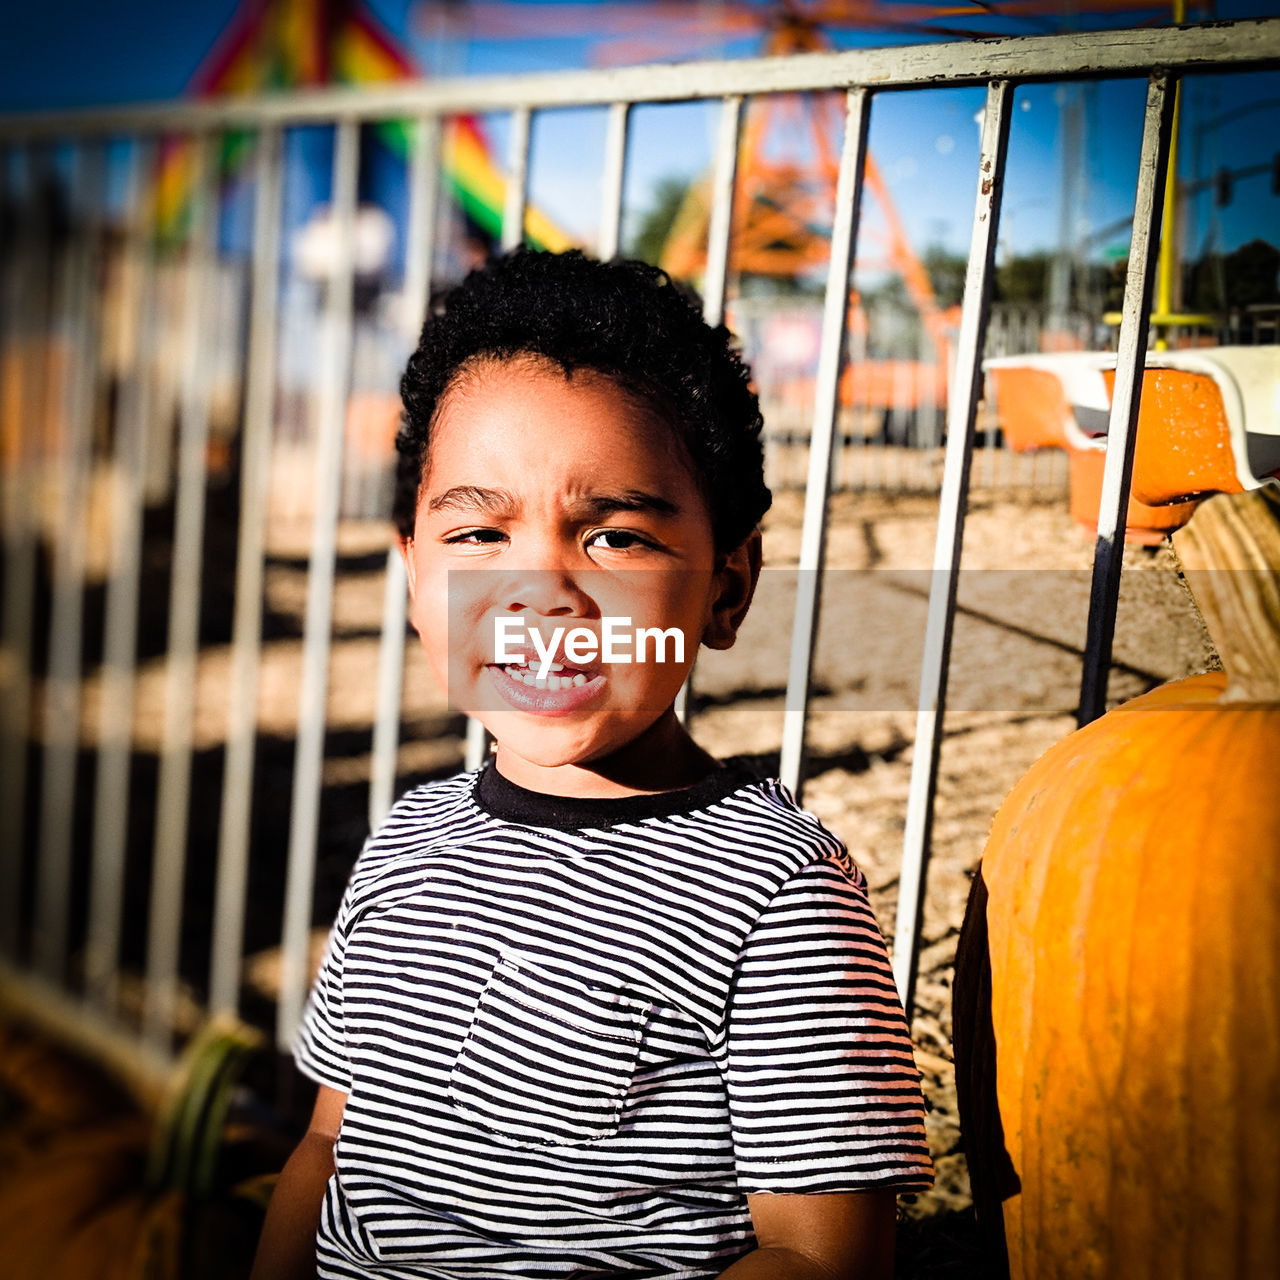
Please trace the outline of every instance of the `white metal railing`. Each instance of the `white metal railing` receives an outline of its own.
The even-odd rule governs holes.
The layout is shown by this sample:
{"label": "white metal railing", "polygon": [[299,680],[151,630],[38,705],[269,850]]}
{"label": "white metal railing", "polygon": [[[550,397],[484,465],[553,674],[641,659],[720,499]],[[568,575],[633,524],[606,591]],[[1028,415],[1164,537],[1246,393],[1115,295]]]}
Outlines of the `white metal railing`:
{"label": "white metal railing", "polygon": [[[240,488],[214,885],[209,901],[208,1007],[235,1011],[242,1002],[246,909],[254,866],[281,853],[252,839],[275,390],[277,382],[284,154],[289,129],[316,124],[334,129],[332,220],[337,248],[329,270],[316,368],[314,475],[293,480],[309,489],[311,526],[291,786],[270,803],[290,809],[276,1038],[289,1042],[306,992],[322,796],[345,415],[351,377],[355,222],[362,125],[400,118],[413,122],[402,336],[411,342],[432,285],[432,251],[438,240],[442,123],[461,112],[509,112],[511,153],[501,243],[509,248],[523,236],[532,116],[544,108],[607,106],[599,252],[618,248],[631,109],[639,104],[705,99],[721,103],[704,294],[707,319],[724,317],[736,166],[744,100],[782,92],[842,89],[847,105],[813,414],[781,761],[782,779],[799,792],[838,426],[850,270],[857,243],[869,120],[878,95],[902,89],[986,85],[978,189],[950,398],[933,577],[901,874],[894,965],[905,1000],[912,1001],[964,521],[974,447],[995,241],[1004,189],[1011,94],[1021,82],[1141,75],[1149,80],[1131,254],[1120,335],[1081,697],[1082,719],[1102,710],[1119,579],[1122,532],[1176,76],[1280,66],[1280,19],[710,63],[298,93],[287,96],[0,118],[6,223],[3,335],[3,736],[0,740],[0,940],[10,976],[109,1024],[121,1019],[127,881],[147,864],[141,1035],[149,1052],[162,1058],[172,1046],[192,899],[188,842],[192,819],[197,677],[210,445],[210,336],[201,329],[217,253],[218,200],[211,151],[227,129],[253,136],[254,226],[242,392],[236,432]],[[162,733],[154,750],[158,797],[149,859],[130,845],[135,738],[148,459],[176,446]],[[371,823],[385,814],[396,788],[405,647],[405,586],[397,556],[387,556],[367,809]],[[164,138],[195,140],[194,218],[173,261],[158,258],[151,193]],[[55,245],[38,209],[51,164],[63,176],[83,225],[66,245]],[[100,662],[82,652],[90,557],[106,563]],[[176,392],[150,354],[175,325],[182,338]],[[124,180],[108,191],[106,154],[128,141]],[[93,277],[109,260],[122,277],[108,307]],[[119,384],[113,410],[103,407],[109,346]],[[186,288],[178,305],[160,287],[175,263]],[[177,403],[176,445],[157,406]],[[109,499],[108,531],[85,522],[105,501]],[[76,818],[93,767],[89,825]],[[92,752],[82,750],[92,703]]]}

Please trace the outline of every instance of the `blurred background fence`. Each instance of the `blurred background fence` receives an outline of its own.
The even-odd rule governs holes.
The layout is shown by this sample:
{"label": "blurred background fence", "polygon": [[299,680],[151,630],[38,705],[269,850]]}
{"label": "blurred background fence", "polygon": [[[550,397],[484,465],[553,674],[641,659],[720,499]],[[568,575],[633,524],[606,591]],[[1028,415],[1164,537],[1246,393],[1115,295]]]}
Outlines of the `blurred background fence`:
{"label": "blurred background fence", "polygon": [[[1064,349],[1111,353],[1115,390],[1102,415],[1110,427],[1081,718],[1102,707],[1142,368],[1156,292],[1156,250],[1177,76],[1280,67],[1280,19],[517,77],[407,83],[0,119],[1,477],[3,484],[3,740],[0,744],[0,938],[6,984],[162,1064],[209,1011],[232,1011],[290,1042],[321,936],[360,841],[402,789],[462,764],[466,728],[434,693],[405,633],[403,575],[388,542],[398,378],[432,289],[457,278],[492,245],[569,243],[530,198],[531,139],[543,115],[583,107],[605,113],[602,150],[579,158],[599,188],[595,253],[619,251],[632,113],[654,103],[707,100],[717,112],[717,140],[699,217],[685,212],[685,274],[698,282],[710,322],[727,317],[754,363],[766,416],[769,483],[803,491],[804,521],[780,771],[801,789],[830,492],[878,488],[938,495],[937,545],[900,887],[895,966],[904,995],[911,996],[965,504],[970,483],[1066,490],[1066,452],[1015,449],[982,377],[983,359]],[[1110,321],[1096,310],[992,303],[1013,92],[1025,84],[1136,76],[1148,81],[1133,230]],[[951,299],[940,299],[904,246],[896,250],[904,297],[850,289],[864,191],[877,183],[867,144],[870,116],[899,91],[984,90],[971,245]],[[798,248],[782,231],[752,237],[751,111],[803,95],[831,143],[823,217],[805,221],[818,282],[811,290],[770,295],[752,287],[749,255]],[[1160,344],[1275,342],[1275,310],[1162,319]],[[399,166],[390,208],[363,198],[374,164]],[[477,118],[500,119],[507,149],[476,149]],[[323,197],[305,218],[298,187],[305,180]]]}

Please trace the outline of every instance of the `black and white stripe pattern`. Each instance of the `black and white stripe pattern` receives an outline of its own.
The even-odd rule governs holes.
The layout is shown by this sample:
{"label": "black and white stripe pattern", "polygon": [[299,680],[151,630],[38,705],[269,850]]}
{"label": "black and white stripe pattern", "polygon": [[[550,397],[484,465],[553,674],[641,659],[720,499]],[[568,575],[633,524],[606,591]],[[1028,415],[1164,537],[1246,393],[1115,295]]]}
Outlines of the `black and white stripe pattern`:
{"label": "black and white stripe pattern", "polygon": [[744,1193],[921,1188],[931,1180],[919,1080],[880,933],[867,905],[863,882],[842,846],[776,782],[753,782],[725,769],[687,792],[609,802],[553,800],[514,788],[491,769],[420,788],[403,799],[366,847],[352,876],[295,1052],[304,1072],[349,1095],[319,1237],[320,1274],[329,1277],[715,1276],[753,1244]]}

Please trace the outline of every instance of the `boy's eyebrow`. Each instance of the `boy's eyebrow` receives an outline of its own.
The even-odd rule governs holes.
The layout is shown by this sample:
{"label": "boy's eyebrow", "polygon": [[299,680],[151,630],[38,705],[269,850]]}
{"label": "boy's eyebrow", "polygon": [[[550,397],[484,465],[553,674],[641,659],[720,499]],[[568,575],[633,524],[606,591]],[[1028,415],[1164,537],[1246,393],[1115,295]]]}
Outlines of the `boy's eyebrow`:
{"label": "boy's eyebrow", "polygon": [[513,495],[505,491],[470,485],[460,485],[451,488],[431,498],[427,508],[433,512],[445,509],[465,511],[511,511],[518,505]]}
{"label": "boy's eyebrow", "polygon": [[619,512],[647,511],[662,515],[678,515],[680,510],[678,505],[663,497],[641,490],[627,490],[616,493],[585,495],[573,504],[575,511],[579,510],[591,518],[599,518]]}
{"label": "boy's eyebrow", "polygon": [[[581,519],[599,519],[620,512],[648,511],[661,515],[678,515],[680,510],[678,505],[667,499],[643,490],[624,490],[619,492],[590,494],[577,498],[570,504],[575,517]],[[428,508],[432,513],[442,510],[500,512],[509,513],[518,509],[518,500],[510,492],[471,485],[458,485],[429,499]]]}

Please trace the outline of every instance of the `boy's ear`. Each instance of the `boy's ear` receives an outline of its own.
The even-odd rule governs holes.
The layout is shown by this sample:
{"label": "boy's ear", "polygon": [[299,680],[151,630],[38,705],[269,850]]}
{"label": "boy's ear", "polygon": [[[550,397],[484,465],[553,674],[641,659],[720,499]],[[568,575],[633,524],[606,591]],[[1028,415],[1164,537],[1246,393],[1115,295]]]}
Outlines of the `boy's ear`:
{"label": "boy's ear", "polygon": [[397,535],[398,548],[405,567],[409,598],[412,602],[416,597],[416,568],[413,556],[414,541],[412,537]]}
{"label": "boy's ear", "polygon": [[725,650],[732,646],[750,605],[758,579],[762,562],[762,540],[760,530],[756,528],[736,549],[725,556],[715,575],[717,592],[702,640],[709,648]]}

